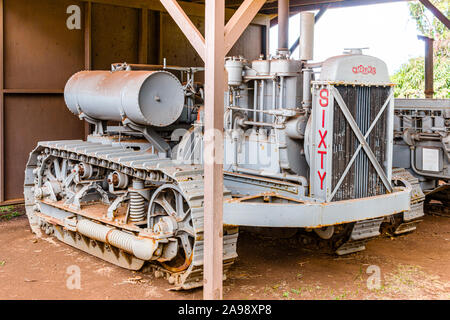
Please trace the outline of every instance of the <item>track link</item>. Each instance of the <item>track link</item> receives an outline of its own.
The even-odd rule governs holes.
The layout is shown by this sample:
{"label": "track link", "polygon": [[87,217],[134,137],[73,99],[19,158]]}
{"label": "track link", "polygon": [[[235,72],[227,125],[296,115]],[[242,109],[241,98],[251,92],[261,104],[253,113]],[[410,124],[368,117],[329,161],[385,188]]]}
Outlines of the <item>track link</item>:
{"label": "track link", "polygon": [[424,206],[425,196],[420,186],[419,180],[408,171],[402,168],[395,168],[392,173],[393,179],[396,183],[400,183],[411,188],[410,210],[405,212],[399,213],[390,217],[390,221],[383,226],[384,231],[390,235],[394,235],[395,236],[415,231],[418,224],[422,221],[421,219],[424,215]]}

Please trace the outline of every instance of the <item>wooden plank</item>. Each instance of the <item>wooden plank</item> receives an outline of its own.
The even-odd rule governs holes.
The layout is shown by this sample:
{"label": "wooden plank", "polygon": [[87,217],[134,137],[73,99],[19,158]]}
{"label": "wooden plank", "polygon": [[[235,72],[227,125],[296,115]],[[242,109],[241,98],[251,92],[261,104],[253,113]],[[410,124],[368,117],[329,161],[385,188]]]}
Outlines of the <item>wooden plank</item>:
{"label": "wooden plank", "polygon": [[[126,7],[135,8],[146,8],[150,10],[163,12],[167,12],[163,5],[161,4],[159,0],[80,0],[83,1],[90,1],[94,3],[107,4]],[[195,16],[204,17],[205,10],[205,6],[202,4],[183,1],[177,1],[177,2],[186,14],[190,16]],[[253,19],[252,24],[265,25],[266,21],[268,17],[263,14],[259,14]],[[228,20],[232,17],[236,10],[227,8],[225,11],[225,19]]]}
{"label": "wooden plank", "polygon": [[148,29],[149,25],[148,20],[148,10],[146,9],[141,9],[140,12],[140,19],[139,40],[139,58],[138,56],[139,63],[143,64],[147,64],[148,62],[148,40],[149,34]]}
{"label": "wooden plank", "polygon": [[245,0],[225,26],[225,56],[236,42],[245,29],[246,29],[253,19],[254,17],[264,4],[267,0]]}
{"label": "wooden plank", "polygon": [[3,89],[3,93],[6,94],[58,94],[64,94],[64,89]]}
{"label": "wooden plank", "polygon": [[0,206],[6,206],[15,205],[24,204],[24,199],[22,198],[18,199],[14,199],[0,202]]}
{"label": "wooden plank", "polygon": [[161,0],[161,2],[164,6],[167,11],[174,20],[181,30],[186,37],[202,59],[205,62],[205,40],[203,36],[192,22],[191,20],[183,10],[176,0]]}
{"label": "wooden plank", "polygon": [[[85,70],[91,70],[92,66],[92,2],[87,2],[84,7],[85,11],[84,18],[85,16],[84,25],[84,50]],[[85,120],[84,127],[84,136],[86,140],[91,131],[91,125]]]}
{"label": "wooden plank", "polygon": [[223,250],[223,155],[224,87],[224,34],[224,0],[206,0],[205,17],[206,58],[205,63],[205,120],[204,157],[205,179],[204,188],[205,192],[204,213],[204,292],[204,300],[218,300],[223,298],[223,266],[222,262]]}
{"label": "wooden plank", "polygon": [[4,133],[5,129],[4,122],[4,69],[4,11],[4,0],[0,0],[0,86],[1,90],[0,97],[0,202],[3,202],[5,200],[4,181],[4,150]]}
{"label": "wooden plank", "polygon": [[85,67],[86,71],[91,69],[92,59],[92,30],[91,26],[92,18],[92,4],[91,2],[87,2],[86,4],[85,2],[85,16],[84,14],[85,19],[84,34],[85,63]]}
{"label": "wooden plank", "polygon": [[158,59],[158,63],[162,65],[164,57],[163,56],[163,38],[164,40],[163,32],[164,28],[163,23],[163,13],[161,12],[159,12],[159,22],[158,20],[159,26],[158,30],[159,32],[159,36]]}

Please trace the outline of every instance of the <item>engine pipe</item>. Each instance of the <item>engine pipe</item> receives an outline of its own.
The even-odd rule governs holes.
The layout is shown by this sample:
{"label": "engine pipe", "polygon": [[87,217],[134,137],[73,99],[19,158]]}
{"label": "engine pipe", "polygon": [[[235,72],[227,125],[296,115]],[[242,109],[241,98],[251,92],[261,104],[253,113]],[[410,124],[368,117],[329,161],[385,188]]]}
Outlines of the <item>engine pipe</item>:
{"label": "engine pipe", "polygon": [[278,0],[278,49],[283,51],[287,51],[289,48],[288,38],[289,32],[289,0]]}

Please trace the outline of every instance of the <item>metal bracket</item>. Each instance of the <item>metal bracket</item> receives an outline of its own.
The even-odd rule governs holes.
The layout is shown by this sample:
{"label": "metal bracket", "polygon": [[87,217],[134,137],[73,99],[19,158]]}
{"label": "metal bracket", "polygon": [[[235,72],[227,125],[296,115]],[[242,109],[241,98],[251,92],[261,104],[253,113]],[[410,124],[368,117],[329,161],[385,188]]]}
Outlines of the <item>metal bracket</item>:
{"label": "metal bracket", "polygon": [[116,197],[116,198],[113,202],[109,207],[107,211],[107,219],[111,221],[113,221],[115,216],[115,214],[118,208],[123,202],[128,200],[130,199],[129,194],[130,193],[126,192],[121,195]]}
{"label": "metal bracket", "polygon": [[80,110],[82,109],[79,109],[79,118],[82,120],[84,120],[89,123],[94,125],[95,126],[94,133],[100,135],[104,135],[106,126],[104,125],[104,121],[92,118],[87,115]]}
{"label": "metal bracket", "polygon": [[380,164],[379,164],[368,143],[366,140],[375,126],[384,111],[393,97],[393,93],[392,91],[371,125],[365,136],[362,133],[348,108],[339,92],[335,87],[331,86],[331,90],[338,104],[346,119],[356,136],[360,143],[358,147],[342,175],[338,183],[332,193],[330,201],[334,196],[344,179],[350,169],[358,154],[362,147],[363,148],[386,188],[389,193],[393,192],[392,186],[386,174]]}
{"label": "metal bracket", "polygon": [[100,195],[103,203],[108,204],[110,204],[109,198],[107,192],[103,190],[103,188],[96,182],[92,182],[86,185],[70,198],[65,202],[66,206],[68,203],[72,209],[79,210],[81,209],[81,199],[87,195],[89,191],[93,190],[97,191]]}
{"label": "metal bracket", "polygon": [[168,143],[152,129],[150,127],[139,125],[133,122],[129,119],[125,118],[122,122],[124,126],[126,126],[135,131],[142,133],[145,138],[161,153],[167,156],[171,149]]}

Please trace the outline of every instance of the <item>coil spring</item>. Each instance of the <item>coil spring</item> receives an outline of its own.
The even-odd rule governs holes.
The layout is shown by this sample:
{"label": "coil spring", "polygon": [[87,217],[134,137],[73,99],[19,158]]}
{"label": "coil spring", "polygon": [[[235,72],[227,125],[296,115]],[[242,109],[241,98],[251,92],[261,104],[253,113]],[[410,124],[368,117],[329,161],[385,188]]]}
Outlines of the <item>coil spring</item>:
{"label": "coil spring", "polygon": [[120,248],[125,251],[130,253],[133,252],[132,247],[134,236],[126,234],[123,232],[117,230],[113,230],[109,233],[108,238],[108,243],[112,245],[113,246]]}
{"label": "coil spring", "polygon": [[[142,195],[137,192],[133,191],[130,191],[130,203],[129,220],[132,222],[139,222],[145,220],[145,199]],[[134,180],[133,183],[133,188],[136,189],[143,189],[143,182],[138,180]]]}

